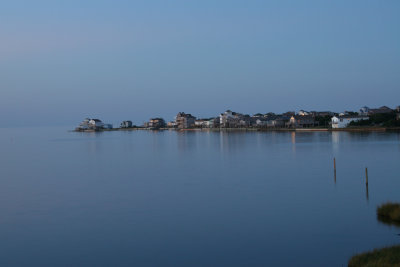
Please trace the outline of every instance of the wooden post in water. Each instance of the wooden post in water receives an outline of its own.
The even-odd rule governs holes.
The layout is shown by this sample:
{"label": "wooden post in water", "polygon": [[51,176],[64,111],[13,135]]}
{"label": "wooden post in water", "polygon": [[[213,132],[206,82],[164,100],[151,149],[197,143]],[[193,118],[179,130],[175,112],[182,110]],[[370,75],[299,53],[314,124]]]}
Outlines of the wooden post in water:
{"label": "wooden post in water", "polygon": [[368,202],[369,200],[369,195],[368,180],[368,170],[366,166],[365,170],[366,180],[366,196]]}
{"label": "wooden post in water", "polygon": [[334,171],[336,171],[336,161],[334,157]]}
{"label": "wooden post in water", "polygon": [[336,184],[336,161],[334,157],[334,181]]}

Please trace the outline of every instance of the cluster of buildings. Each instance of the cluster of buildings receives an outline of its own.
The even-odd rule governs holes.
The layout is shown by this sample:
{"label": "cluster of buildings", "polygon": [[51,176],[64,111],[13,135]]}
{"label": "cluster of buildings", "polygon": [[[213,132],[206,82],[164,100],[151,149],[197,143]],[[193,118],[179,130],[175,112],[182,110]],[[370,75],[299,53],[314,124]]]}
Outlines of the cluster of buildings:
{"label": "cluster of buildings", "polygon": [[376,114],[382,114],[386,113],[397,112],[400,120],[400,106],[395,109],[392,109],[386,106],[381,106],[383,107],[372,109],[363,106],[358,112],[352,112],[346,111],[342,113],[336,113],[329,111],[309,111],[301,110],[297,112],[290,111],[282,114],[276,114],[272,113],[262,114],[259,113],[251,116],[228,110],[216,117],[204,119],[198,119],[192,115],[183,112],[179,112],[173,121],[167,123],[165,127],[181,129],[194,128],[275,128],[299,128],[322,127],[343,128],[348,126],[350,122],[369,119],[369,116]]}
{"label": "cluster of buildings", "polygon": [[189,128],[306,128],[320,126],[317,117],[334,116],[334,112],[308,112],[301,110],[297,114],[293,111],[280,114],[269,113],[265,114],[261,114],[259,113],[252,116],[228,110],[216,117],[204,119],[198,119],[192,115],[181,112],[178,113],[175,120],[167,123],[168,128],[186,129]]}
{"label": "cluster of buildings", "polygon": [[400,119],[400,106],[396,107],[394,110],[386,106],[378,107],[380,108],[370,109],[369,107],[365,106],[360,109],[358,113],[354,112],[349,112],[341,113],[337,116],[332,117],[331,122],[332,129],[333,128],[344,128],[348,126],[351,122],[354,122],[362,120],[368,120],[370,115],[383,114],[387,114],[389,113],[396,112],[397,114],[398,119]]}
{"label": "cluster of buildings", "polygon": [[[397,117],[400,121],[400,106],[394,109],[384,106],[377,108],[371,109],[365,106],[357,112],[346,111],[342,113],[336,113],[329,111],[309,111],[301,110],[297,112],[291,111],[281,114],[270,113],[264,114],[258,113],[251,116],[228,110],[216,117],[199,119],[189,113],[179,112],[173,121],[166,123],[163,118],[151,118],[148,122],[144,123],[143,128],[153,129],[168,128],[182,129],[195,128],[302,128],[321,127],[344,128],[348,126],[351,122],[363,120],[368,120],[371,115],[396,112]],[[108,129],[112,128],[112,124],[105,124],[98,119],[92,119],[86,118],[75,130],[95,130]],[[136,127],[130,120],[121,122],[120,128],[131,128]]]}
{"label": "cluster of buildings", "polygon": [[104,129],[111,129],[113,128],[112,124],[107,124],[102,122],[101,120],[97,119],[95,119],[87,118],[83,120],[76,129],[77,131],[94,130],[94,131]]}
{"label": "cluster of buildings", "polygon": [[166,126],[165,120],[162,118],[153,118],[149,120],[149,122],[144,123],[144,127],[146,128],[155,129],[165,128]]}
{"label": "cluster of buildings", "polygon": [[166,126],[170,128],[184,129],[189,128],[237,128],[260,127],[271,127],[275,128],[294,127],[292,128],[301,127],[311,127],[318,126],[319,122],[315,120],[315,115],[318,114],[324,115],[328,113],[324,112],[317,112],[314,114],[307,114],[303,111],[302,115],[298,115],[294,112],[289,112],[277,115],[273,113],[261,114],[259,113],[252,116],[228,110],[218,116],[219,117],[205,118],[198,119],[192,115],[180,111],[175,118],[175,120],[167,123]]}

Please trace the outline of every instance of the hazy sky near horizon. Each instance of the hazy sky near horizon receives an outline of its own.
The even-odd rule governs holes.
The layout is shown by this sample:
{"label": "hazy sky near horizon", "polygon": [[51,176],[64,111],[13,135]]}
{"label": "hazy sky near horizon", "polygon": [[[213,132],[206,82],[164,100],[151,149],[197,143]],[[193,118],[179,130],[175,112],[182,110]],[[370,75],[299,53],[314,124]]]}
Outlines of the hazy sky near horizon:
{"label": "hazy sky near horizon", "polygon": [[120,1],[55,1],[23,1],[2,1],[0,12],[0,121],[1,127],[30,125],[76,125],[85,117],[96,117],[115,124],[122,120],[131,119],[137,125],[151,117],[161,116],[170,121],[177,112],[184,111],[199,117],[214,116],[227,109],[252,114],[259,112],[282,112],[290,110],[355,110],[364,105],[374,107],[384,105],[393,107],[400,104],[400,1],[396,0],[276,1],[203,0],[195,1],[172,0]]}

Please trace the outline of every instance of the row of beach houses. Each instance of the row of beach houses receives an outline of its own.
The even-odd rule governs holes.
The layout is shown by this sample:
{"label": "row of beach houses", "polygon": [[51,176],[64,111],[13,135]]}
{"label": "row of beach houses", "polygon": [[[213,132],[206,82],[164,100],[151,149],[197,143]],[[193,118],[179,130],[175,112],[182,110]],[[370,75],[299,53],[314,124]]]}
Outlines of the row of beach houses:
{"label": "row of beach houses", "polygon": [[[328,111],[321,111],[323,112],[301,110],[297,112],[290,111],[282,114],[269,113],[265,114],[258,113],[251,116],[228,110],[216,117],[199,119],[189,113],[179,112],[173,121],[167,122],[162,118],[153,118],[143,124],[140,128],[157,129],[169,128],[178,129],[203,128],[302,128],[321,127],[344,128],[348,126],[351,122],[369,119],[370,115],[397,112],[400,120],[400,105],[394,109],[385,106],[381,106],[383,107],[371,109],[367,107],[363,107],[357,112],[350,112],[346,111],[342,113],[336,113]],[[109,129],[113,128],[111,124],[105,124],[100,120],[87,118],[75,129],[79,131]],[[139,128],[130,121],[122,121],[119,128]]]}

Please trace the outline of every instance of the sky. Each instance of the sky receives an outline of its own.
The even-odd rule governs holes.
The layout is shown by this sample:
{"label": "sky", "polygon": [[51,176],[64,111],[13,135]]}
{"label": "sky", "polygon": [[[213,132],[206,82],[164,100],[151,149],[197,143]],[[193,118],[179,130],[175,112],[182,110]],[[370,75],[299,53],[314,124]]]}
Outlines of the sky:
{"label": "sky", "polygon": [[329,0],[325,1],[301,0],[217,0],[177,0],[113,1],[99,0],[37,1],[2,0],[0,11],[0,127],[68,125],[76,125],[86,117],[95,117],[116,124],[124,120],[131,120],[138,125],[152,117],[160,116],[169,121],[181,110],[199,117],[215,116],[228,109],[247,114],[308,110],[332,111],[357,110],[362,106],[377,107],[384,105],[393,107],[400,105],[400,8],[399,0]]}

